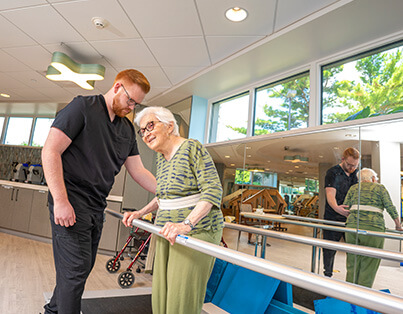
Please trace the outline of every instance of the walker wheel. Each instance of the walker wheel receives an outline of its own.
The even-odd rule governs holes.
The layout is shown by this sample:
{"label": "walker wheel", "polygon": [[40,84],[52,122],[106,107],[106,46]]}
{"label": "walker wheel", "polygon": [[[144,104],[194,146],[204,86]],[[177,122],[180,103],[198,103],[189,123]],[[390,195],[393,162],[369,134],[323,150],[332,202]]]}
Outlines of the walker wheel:
{"label": "walker wheel", "polygon": [[115,258],[112,258],[108,260],[106,264],[106,268],[109,273],[113,273],[117,272],[120,268],[120,261]]}
{"label": "walker wheel", "polygon": [[140,273],[141,271],[140,265],[136,270],[137,273]]}
{"label": "walker wheel", "polygon": [[118,282],[122,289],[123,288],[128,288],[132,286],[135,280],[135,277],[131,271],[126,271],[122,273],[121,273],[118,278]]}

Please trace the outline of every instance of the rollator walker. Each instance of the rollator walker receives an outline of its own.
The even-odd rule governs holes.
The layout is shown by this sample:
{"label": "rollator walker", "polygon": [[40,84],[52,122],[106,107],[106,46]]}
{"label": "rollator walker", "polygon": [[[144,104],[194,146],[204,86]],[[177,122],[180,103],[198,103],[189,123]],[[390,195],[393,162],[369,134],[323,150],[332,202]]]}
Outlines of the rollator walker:
{"label": "rollator walker", "polygon": [[[120,252],[116,252],[115,256],[107,261],[106,268],[109,273],[114,273],[118,271],[121,266],[121,261],[125,260],[124,253],[126,249],[130,251],[126,254],[131,258],[132,258],[131,262],[124,272],[121,273],[118,278],[118,283],[121,288],[129,288],[133,285],[135,281],[135,277],[132,270],[133,266],[137,262],[136,272],[140,273],[142,268],[145,268],[145,263],[141,261],[146,259],[148,251],[149,244],[152,234],[139,228],[132,227],[129,236]],[[146,220],[150,221],[154,220],[151,213],[143,217],[142,220]],[[130,209],[122,209],[127,211]]]}

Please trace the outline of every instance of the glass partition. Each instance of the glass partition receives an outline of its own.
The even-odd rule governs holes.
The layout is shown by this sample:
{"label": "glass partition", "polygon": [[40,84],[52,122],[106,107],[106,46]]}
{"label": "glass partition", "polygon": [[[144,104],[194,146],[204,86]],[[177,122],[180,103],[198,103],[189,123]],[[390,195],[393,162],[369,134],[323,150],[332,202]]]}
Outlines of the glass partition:
{"label": "glass partition", "polygon": [[[399,230],[402,213],[402,152],[403,136],[401,132],[403,121],[398,121],[360,127],[361,151],[363,160],[361,170],[358,175],[359,183],[350,189],[344,202],[350,206],[350,214],[347,219],[346,228],[357,228],[362,231],[352,234],[346,234],[346,243],[378,248],[397,252],[401,251],[400,241],[381,238],[375,234],[384,234],[385,230],[393,232],[395,229]],[[400,267],[400,262],[382,261],[352,254],[347,254],[346,269],[346,281],[369,287],[392,287],[398,283],[390,280],[390,271]],[[367,235],[362,232],[373,232],[375,236]]]}
{"label": "glass partition", "polygon": [[[327,171],[332,167],[342,163],[343,151],[350,147],[357,149],[361,156],[357,171],[363,168],[371,168],[377,173],[380,183],[385,186],[401,219],[402,193],[401,175],[402,163],[401,153],[403,142],[402,128],[403,121],[392,122],[314,132],[298,135],[286,135],[272,134],[238,144],[206,145],[214,160],[219,166],[224,188],[224,198],[223,207],[224,215],[236,217],[236,222],[242,222],[243,211],[262,211],[269,215],[290,214],[315,219],[323,219],[326,201],[325,180]],[[307,271],[311,270],[312,247],[307,245],[267,238],[268,245],[266,259],[302,269]],[[403,279],[403,275],[399,270],[399,263],[383,260],[376,274],[373,289],[379,289],[391,287],[396,289],[393,293],[403,295],[399,284]],[[246,224],[255,225],[273,230],[312,237],[322,237],[320,228],[315,230],[311,227],[288,224],[277,222],[251,220]],[[333,278],[346,281],[347,269],[347,254],[338,250],[335,256],[333,271]],[[240,250],[254,255],[260,249],[261,239],[242,233],[238,246]],[[386,240],[383,250],[400,251],[400,241]],[[323,250],[317,253],[317,264],[315,271],[323,276]],[[396,224],[384,209],[385,228],[394,229]],[[227,229],[224,234],[224,239],[237,242],[238,233]],[[360,266],[354,261],[352,265],[354,275],[358,274]],[[358,220],[353,228],[362,230],[364,226]],[[360,244],[356,233],[352,233],[354,244]],[[391,274],[396,270],[396,281],[391,283]],[[361,192],[361,183],[357,183],[358,188]],[[276,184],[273,184],[272,178],[276,178]]]}

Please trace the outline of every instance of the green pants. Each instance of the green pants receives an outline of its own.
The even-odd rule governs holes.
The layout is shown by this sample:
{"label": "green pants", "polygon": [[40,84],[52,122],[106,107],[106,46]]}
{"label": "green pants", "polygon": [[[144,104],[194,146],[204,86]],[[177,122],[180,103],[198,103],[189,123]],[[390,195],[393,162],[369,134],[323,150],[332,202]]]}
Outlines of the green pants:
{"label": "green pants", "polygon": [[[375,279],[376,274],[380,264],[380,259],[364,256],[347,253],[347,257],[346,264],[347,270],[346,281],[371,288]],[[384,244],[384,238],[351,233],[346,233],[346,243],[355,244],[382,249]],[[378,231],[383,232],[378,228],[367,227],[364,229],[374,231]],[[346,226],[351,228],[351,226]]]}
{"label": "green pants", "polygon": [[[152,308],[154,314],[200,314],[204,301],[207,283],[213,267],[215,259],[211,256],[175,243],[172,247],[166,239],[159,237],[156,240],[156,248],[153,273],[152,296]],[[219,245],[222,235],[222,230],[215,232],[209,231],[201,231],[191,237]]]}

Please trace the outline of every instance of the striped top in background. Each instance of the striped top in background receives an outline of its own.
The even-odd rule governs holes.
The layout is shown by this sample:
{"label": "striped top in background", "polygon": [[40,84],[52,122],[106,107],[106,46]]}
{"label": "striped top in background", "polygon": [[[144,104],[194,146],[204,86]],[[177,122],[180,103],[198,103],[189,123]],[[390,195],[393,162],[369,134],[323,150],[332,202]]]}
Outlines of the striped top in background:
{"label": "striped top in background", "polygon": [[[382,184],[369,182],[361,182],[360,189],[358,183],[352,186],[349,190],[343,203],[350,206],[359,204],[360,205],[367,205],[376,207],[382,210],[386,209],[386,210],[393,220],[399,216],[387,190]],[[385,225],[383,213],[361,210],[359,210],[359,229],[366,229],[368,226],[378,228],[383,231],[385,230]],[[357,224],[357,218],[358,210],[351,210],[350,214],[347,219],[346,226],[352,228],[356,228]]]}
{"label": "striped top in background", "polygon": [[[173,199],[196,194],[201,193],[200,201],[206,201],[214,205],[209,214],[197,223],[195,227],[189,234],[196,233],[200,229],[208,230],[212,228],[215,232],[223,227],[223,216],[220,208],[222,195],[222,188],[219,177],[211,157],[207,151],[198,140],[189,139],[184,141],[170,161],[167,161],[162,154],[157,153],[157,172],[156,176],[157,182],[156,196],[160,199]],[[189,214],[193,210],[194,206],[175,210],[159,210],[157,216],[156,225],[162,227],[167,222],[171,222],[178,223],[183,221]]]}

